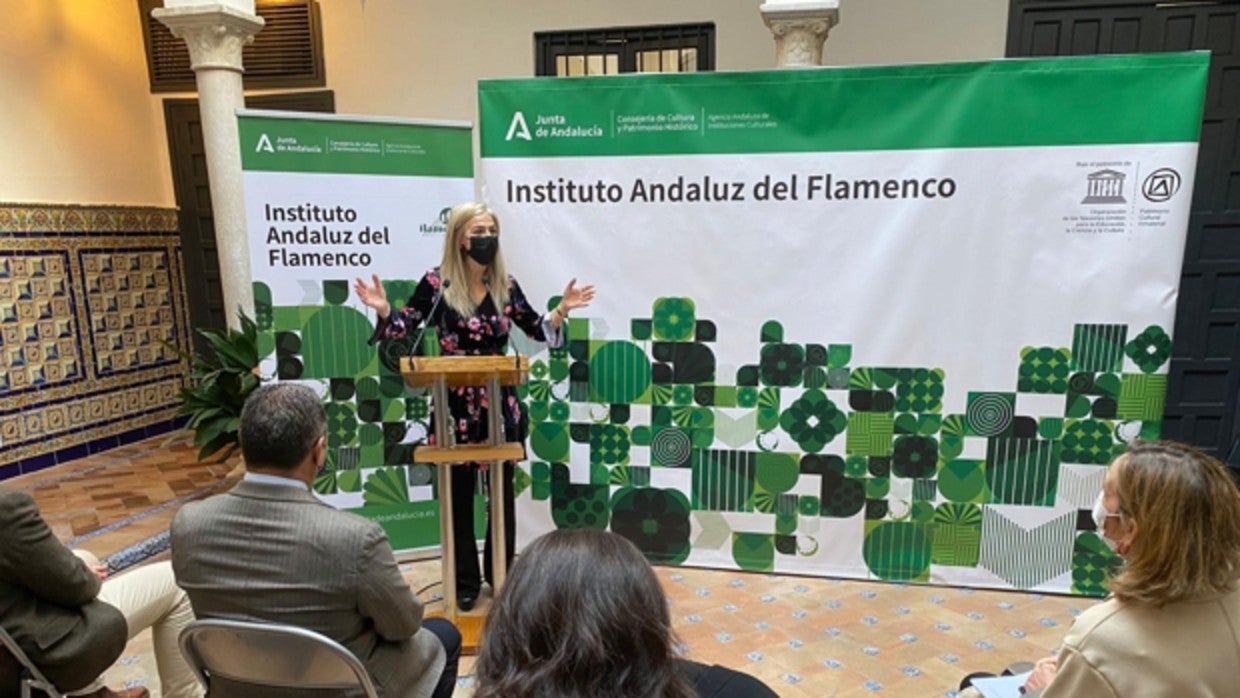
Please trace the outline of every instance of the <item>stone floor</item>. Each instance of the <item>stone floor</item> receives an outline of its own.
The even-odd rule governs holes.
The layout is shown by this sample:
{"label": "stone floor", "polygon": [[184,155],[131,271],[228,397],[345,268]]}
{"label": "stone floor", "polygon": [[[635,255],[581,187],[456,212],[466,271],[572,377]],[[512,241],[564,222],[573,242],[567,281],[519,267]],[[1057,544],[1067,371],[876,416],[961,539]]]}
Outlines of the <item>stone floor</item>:
{"label": "stone floor", "polygon": [[[963,674],[1032,659],[1053,651],[1076,615],[1094,601],[1085,598],[682,568],[656,568],[669,597],[676,632],[687,657],[744,670],[766,681],[780,696],[949,696]],[[58,536],[69,545],[94,552],[117,572],[166,555],[168,522],[183,503],[217,493],[233,463],[200,463],[183,435],[156,438],[3,482],[4,486],[30,492]],[[138,635],[106,677],[110,685],[148,685],[158,697],[149,632]],[[437,558],[401,565],[413,589],[427,602],[428,613],[443,613],[439,585],[440,563]],[[471,696],[473,658],[464,659],[456,696]],[[487,597],[474,613],[485,614]]]}

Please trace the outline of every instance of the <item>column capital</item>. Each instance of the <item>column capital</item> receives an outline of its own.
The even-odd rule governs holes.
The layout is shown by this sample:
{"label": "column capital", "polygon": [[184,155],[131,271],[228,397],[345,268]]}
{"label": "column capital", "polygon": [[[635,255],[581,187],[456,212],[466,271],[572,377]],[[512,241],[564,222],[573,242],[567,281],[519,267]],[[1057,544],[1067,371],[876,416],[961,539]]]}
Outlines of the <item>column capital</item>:
{"label": "column capital", "polygon": [[764,22],[771,30],[775,38],[777,55],[776,62],[777,67],[808,67],[822,65],[822,49],[830,29],[839,23],[839,0],[771,0],[759,6]]}
{"label": "column capital", "polygon": [[169,28],[173,35],[184,40],[189,50],[192,68],[196,71],[204,69],[223,69],[243,73],[242,48],[253,40],[254,35],[266,24],[263,18],[225,4],[182,5],[153,9],[152,15]]}

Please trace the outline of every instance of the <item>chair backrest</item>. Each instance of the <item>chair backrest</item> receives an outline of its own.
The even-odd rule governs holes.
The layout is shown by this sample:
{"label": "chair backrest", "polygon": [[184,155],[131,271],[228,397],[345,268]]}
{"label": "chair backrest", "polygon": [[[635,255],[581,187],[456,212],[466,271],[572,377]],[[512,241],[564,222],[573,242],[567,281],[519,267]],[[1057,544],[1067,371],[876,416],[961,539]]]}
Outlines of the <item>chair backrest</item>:
{"label": "chair backrest", "polygon": [[361,689],[368,698],[377,698],[377,691],[364,665],[353,653],[335,641],[316,632],[290,625],[248,622],[219,619],[205,619],[192,622],[181,631],[179,638],[181,652],[207,689],[212,676],[244,684],[295,689]]}
{"label": "chair backrest", "polygon": [[29,658],[14,639],[6,630],[0,627],[0,643],[23,668],[23,674],[21,682],[21,694],[23,698],[29,698],[33,689],[38,689],[52,698],[63,698],[61,692],[49,681]]}

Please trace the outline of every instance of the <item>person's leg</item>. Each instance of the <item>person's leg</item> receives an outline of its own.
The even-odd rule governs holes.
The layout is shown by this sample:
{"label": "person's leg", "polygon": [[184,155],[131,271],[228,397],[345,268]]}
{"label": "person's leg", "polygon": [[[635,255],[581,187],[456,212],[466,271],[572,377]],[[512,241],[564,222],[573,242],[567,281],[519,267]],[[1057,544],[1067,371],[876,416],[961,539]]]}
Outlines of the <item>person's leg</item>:
{"label": "person's leg", "polygon": [[195,619],[187,595],[176,585],[170,562],[165,561],[144,566],[104,582],[98,598],[119,609],[127,620],[130,639],[147,627],[152,629],[154,651],[161,684],[161,695],[170,698],[188,698],[202,695],[202,690],[192,670],[180,653],[178,639],[180,630]]}
{"label": "person's leg", "polygon": [[[101,672],[100,676],[96,677],[90,684],[82,688],[66,693],[66,695],[75,698],[79,696],[91,696],[99,694],[106,689]],[[80,559],[90,568],[97,571],[103,569],[103,563],[99,560],[95,554],[83,549],[73,549],[71,552]],[[126,616],[127,624],[128,626],[128,619]]]}
{"label": "person's leg", "polygon": [[459,659],[461,651],[462,639],[458,629],[450,622],[442,618],[430,618],[425,620],[422,625],[439,639],[445,650],[445,664],[439,681],[432,695],[433,698],[450,698],[454,691],[457,679]]}
{"label": "person's leg", "polygon": [[[514,559],[515,543],[515,519],[514,488],[515,464],[511,461],[506,461],[504,465],[504,487],[506,562],[505,570],[510,570]],[[488,584],[494,587],[494,577],[492,571],[492,534],[491,521],[488,507],[488,513],[483,564],[485,579]]]}
{"label": "person's leg", "polygon": [[452,487],[453,526],[457,598],[459,603],[462,598],[476,599],[481,586],[481,578],[477,556],[476,533],[474,527],[474,499],[476,475],[479,469],[475,466],[456,465],[451,467]]}

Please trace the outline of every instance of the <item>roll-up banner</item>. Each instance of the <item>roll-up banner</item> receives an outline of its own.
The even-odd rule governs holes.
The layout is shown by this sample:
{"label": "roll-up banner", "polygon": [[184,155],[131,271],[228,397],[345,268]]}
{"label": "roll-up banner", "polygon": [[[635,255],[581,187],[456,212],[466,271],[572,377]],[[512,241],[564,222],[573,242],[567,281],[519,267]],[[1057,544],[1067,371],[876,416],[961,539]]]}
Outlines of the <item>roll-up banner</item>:
{"label": "roll-up banner", "polygon": [[244,110],[239,115],[248,234],[263,375],[276,380],[304,382],[322,395],[329,422],[327,465],[314,484],[315,493],[326,502],[381,522],[397,552],[439,546],[438,505],[433,498],[433,467],[413,464],[413,446],[426,437],[430,414],[427,397],[407,391],[399,373],[398,358],[410,353],[410,341],[387,342],[378,349],[367,344],[376,318],[351,292],[353,278],[380,276],[390,299],[397,307],[408,298],[421,275],[441,258],[446,216],[451,206],[474,198],[471,124],[463,123]]}

